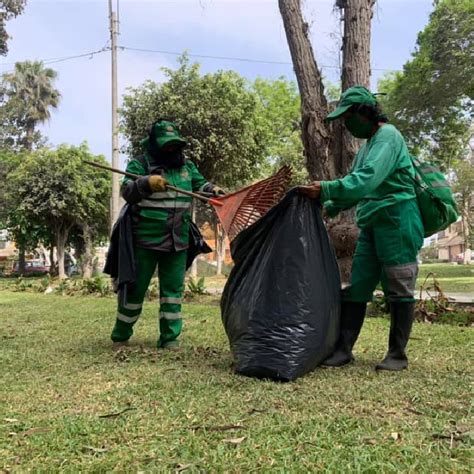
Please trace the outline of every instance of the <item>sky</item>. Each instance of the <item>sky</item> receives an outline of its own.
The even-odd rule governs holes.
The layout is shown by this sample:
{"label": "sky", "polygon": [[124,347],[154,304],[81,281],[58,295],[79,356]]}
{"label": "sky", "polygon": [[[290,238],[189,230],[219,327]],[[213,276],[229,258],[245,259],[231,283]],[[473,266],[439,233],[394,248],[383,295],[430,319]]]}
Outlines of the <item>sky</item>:
{"label": "sky", "polygon": [[[192,60],[200,63],[203,73],[232,69],[250,80],[259,77],[273,79],[283,76],[291,80],[295,79],[277,0],[176,0],[172,1],[150,0],[120,0],[119,9],[120,31],[118,46],[163,52],[149,52],[118,49],[118,76],[119,100],[128,87],[137,87],[146,80],[163,81],[162,67],[175,68],[177,55],[187,50],[190,55],[217,56],[235,59],[215,59],[190,56]],[[109,45],[108,0],[29,0],[25,12],[7,24],[7,30],[11,37],[8,56],[0,58],[0,73],[11,71],[16,61],[31,60],[42,60],[59,73],[56,86],[63,96],[60,104],[42,130],[52,145],[67,143],[75,145],[87,141],[93,154],[102,154],[111,160],[111,52],[107,51],[67,60],[57,59],[98,51]],[[377,0],[372,25],[372,89],[376,89],[378,79],[388,71],[400,70],[415,48],[417,35],[427,24],[432,7],[432,0]],[[310,24],[311,40],[318,64],[327,78],[334,82],[338,82],[339,46],[337,39],[341,26],[338,14],[333,11],[334,0],[303,0],[305,19]],[[277,61],[285,64],[269,64],[261,61]],[[240,61],[234,58],[249,59],[255,61]]]}

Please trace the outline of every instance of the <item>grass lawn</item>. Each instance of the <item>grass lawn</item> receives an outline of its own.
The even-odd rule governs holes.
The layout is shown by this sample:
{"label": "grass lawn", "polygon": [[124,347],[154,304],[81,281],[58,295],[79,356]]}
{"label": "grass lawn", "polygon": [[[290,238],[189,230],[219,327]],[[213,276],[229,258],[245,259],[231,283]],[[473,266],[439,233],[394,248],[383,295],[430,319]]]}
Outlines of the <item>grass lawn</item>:
{"label": "grass lawn", "polygon": [[424,282],[426,277],[429,273],[434,273],[442,287],[443,291],[455,293],[469,293],[474,295],[474,265],[455,265],[447,263],[439,263],[434,264],[420,264],[417,285],[418,289]]}
{"label": "grass lawn", "polygon": [[156,303],[146,303],[143,318],[138,324],[132,347],[114,355],[108,338],[114,316],[113,298],[65,297],[1,290],[0,294],[2,382],[0,389],[0,470],[18,472],[84,471],[181,472],[314,472],[471,472],[468,431],[470,396],[468,381],[472,355],[469,351],[472,329],[440,325],[415,324],[410,349],[411,367],[403,373],[375,373],[373,366],[384,354],[389,322],[383,319],[368,319],[356,349],[357,363],[346,369],[319,369],[293,383],[283,384],[256,380],[235,375],[230,368],[231,358],[215,298],[184,306],[186,319],[180,352],[157,352],[154,348],[156,337]]}

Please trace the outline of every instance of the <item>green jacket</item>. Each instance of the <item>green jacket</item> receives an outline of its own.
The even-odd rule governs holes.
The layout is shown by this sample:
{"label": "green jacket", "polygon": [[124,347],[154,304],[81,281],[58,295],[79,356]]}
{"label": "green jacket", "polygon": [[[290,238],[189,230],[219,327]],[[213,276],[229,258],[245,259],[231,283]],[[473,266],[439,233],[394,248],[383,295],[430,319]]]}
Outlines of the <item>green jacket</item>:
{"label": "green jacket", "polygon": [[122,195],[126,201],[133,205],[134,217],[134,228],[135,244],[140,247],[165,251],[178,251],[187,249],[189,242],[189,227],[191,219],[190,209],[192,201],[191,197],[172,191],[158,192],[152,193],[148,185],[147,175],[154,174],[160,174],[168,181],[170,185],[190,191],[202,191],[211,192],[213,187],[199,172],[193,162],[186,160],[184,165],[180,168],[167,170],[162,168],[154,167],[151,159],[147,154],[130,161],[125,171],[144,176],[135,180],[125,176],[122,182]]}
{"label": "green jacket", "polygon": [[383,208],[416,197],[413,182],[415,171],[404,138],[393,125],[385,124],[362,146],[356,155],[350,173],[343,178],[331,181],[321,181],[321,201],[325,206],[329,216],[334,216],[340,211],[357,205],[356,220],[359,227],[363,228],[369,225],[378,211]]}

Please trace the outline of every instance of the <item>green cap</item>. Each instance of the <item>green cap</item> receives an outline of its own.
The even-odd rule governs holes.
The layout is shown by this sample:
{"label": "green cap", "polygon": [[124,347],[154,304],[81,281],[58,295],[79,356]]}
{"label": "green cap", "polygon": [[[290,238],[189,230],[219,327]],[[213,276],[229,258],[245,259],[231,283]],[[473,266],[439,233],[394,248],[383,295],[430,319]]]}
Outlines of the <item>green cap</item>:
{"label": "green cap", "polygon": [[330,121],[338,118],[348,110],[352,105],[356,104],[377,105],[377,100],[374,94],[369,91],[369,90],[362,86],[354,86],[349,88],[342,94],[338,105],[336,109],[326,116],[326,120]]}
{"label": "green cap", "polygon": [[[181,137],[175,124],[171,122],[167,121],[160,121],[154,125],[154,132],[158,148],[162,148],[165,144],[175,144],[183,146],[188,143]],[[143,147],[148,148],[149,142],[149,137],[145,137],[140,143]]]}

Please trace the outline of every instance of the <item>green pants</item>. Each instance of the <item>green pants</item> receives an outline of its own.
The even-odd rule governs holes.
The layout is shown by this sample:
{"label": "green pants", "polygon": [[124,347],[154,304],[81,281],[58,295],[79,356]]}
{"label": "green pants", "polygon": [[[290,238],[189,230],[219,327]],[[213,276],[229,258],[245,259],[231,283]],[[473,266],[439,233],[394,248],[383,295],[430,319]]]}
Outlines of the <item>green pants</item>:
{"label": "green pants", "polygon": [[124,306],[118,305],[116,322],[111,335],[112,341],[126,341],[133,335],[133,326],[141,314],[143,301],[151,279],[158,264],[158,274],[160,290],[160,313],[159,324],[160,336],[158,342],[158,347],[172,346],[177,344],[176,340],[180,334],[182,328],[181,301],[185,278],[187,251],[171,252],[164,252],[135,247],[134,252],[135,256],[137,279],[133,293],[127,294],[127,301]]}
{"label": "green pants", "polygon": [[391,302],[414,302],[414,293],[418,270],[417,255],[423,244],[424,230],[416,199],[404,201],[381,209],[368,227],[361,230],[353,259],[351,285],[343,291],[343,301],[366,302],[372,301],[374,290],[380,281],[386,297]]}

